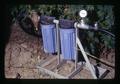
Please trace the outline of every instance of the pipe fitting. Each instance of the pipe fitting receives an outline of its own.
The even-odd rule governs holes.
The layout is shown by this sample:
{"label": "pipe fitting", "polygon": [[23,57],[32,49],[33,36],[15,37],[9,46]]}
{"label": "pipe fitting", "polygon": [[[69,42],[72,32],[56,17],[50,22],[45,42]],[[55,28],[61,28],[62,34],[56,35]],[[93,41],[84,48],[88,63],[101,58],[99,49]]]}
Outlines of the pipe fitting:
{"label": "pipe fitting", "polygon": [[55,20],[57,19],[53,20],[53,24],[54,23],[58,24],[59,22],[59,20]]}

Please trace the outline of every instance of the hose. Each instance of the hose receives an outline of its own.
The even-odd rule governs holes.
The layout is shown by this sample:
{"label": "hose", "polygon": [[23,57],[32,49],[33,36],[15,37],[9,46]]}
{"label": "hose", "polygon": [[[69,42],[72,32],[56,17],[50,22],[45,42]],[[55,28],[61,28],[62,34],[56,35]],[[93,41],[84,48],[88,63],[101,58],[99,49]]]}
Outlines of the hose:
{"label": "hose", "polygon": [[115,37],[115,35],[108,31],[104,29],[97,29],[97,31],[106,33],[107,34],[113,37],[114,39]]}
{"label": "hose", "polygon": [[90,25],[88,29],[95,31],[101,32],[109,35],[113,37],[114,39],[115,37],[116,36],[112,33],[102,28],[96,28],[91,26]]}

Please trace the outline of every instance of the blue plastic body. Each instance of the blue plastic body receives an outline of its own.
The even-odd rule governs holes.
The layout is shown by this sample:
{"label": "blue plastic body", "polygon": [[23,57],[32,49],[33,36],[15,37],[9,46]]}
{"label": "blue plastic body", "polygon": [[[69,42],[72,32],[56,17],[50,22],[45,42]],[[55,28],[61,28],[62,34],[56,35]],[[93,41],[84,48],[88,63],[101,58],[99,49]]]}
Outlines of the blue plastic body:
{"label": "blue plastic body", "polygon": [[45,25],[41,24],[42,37],[43,41],[43,45],[45,53],[55,53],[56,51],[56,33],[55,24]]}
{"label": "blue plastic body", "polygon": [[70,60],[75,60],[75,54],[76,52],[75,49],[76,51],[75,46],[75,42],[76,44],[75,39],[75,29],[71,28],[67,29],[60,28],[60,33],[61,47],[61,51],[63,58],[63,59]]}

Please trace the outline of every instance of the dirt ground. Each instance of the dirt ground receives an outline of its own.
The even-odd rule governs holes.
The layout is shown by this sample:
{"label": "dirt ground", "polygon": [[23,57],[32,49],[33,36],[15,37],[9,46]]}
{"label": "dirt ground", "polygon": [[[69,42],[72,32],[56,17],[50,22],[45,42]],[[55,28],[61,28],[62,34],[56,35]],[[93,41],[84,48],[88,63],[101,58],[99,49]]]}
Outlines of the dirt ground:
{"label": "dirt ground", "polygon": [[[43,79],[54,78],[47,74],[40,72],[38,68],[36,67],[40,62],[41,60],[45,59],[49,56],[53,56],[54,55],[44,53],[43,48],[42,40],[40,37],[38,40],[38,38],[28,34],[23,31],[19,26],[20,25],[13,25],[11,28],[12,31],[10,36],[9,43],[8,42],[5,52],[6,50],[5,57],[5,77],[7,78],[11,78],[28,79]],[[115,72],[116,71],[112,68],[105,65],[101,64],[101,67],[107,69],[111,71],[106,75],[107,76],[103,79],[110,79],[114,78]],[[89,77],[88,76],[87,74],[85,77],[81,77],[82,72],[83,73],[87,73],[87,71],[83,70],[82,69],[81,73],[77,74],[76,79],[83,78]],[[73,63],[72,65],[66,65],[66,67],[67,69],[71,70],[73,67]],[[113,60],[114,61],[109,61],[113,63],[114,63],[115,60],[114,59],[115,55],[111,55]],[[65,73],[67,72],[64,67],[61,73]],[[95,64],[95,60],[91,59],[90,59],[92,64]],[[107,61],[111,60],[111,56],[110,58],[103,58],[106,59],[110,59]],[[70,69],[67,66],[72,66],[72,68]]]}

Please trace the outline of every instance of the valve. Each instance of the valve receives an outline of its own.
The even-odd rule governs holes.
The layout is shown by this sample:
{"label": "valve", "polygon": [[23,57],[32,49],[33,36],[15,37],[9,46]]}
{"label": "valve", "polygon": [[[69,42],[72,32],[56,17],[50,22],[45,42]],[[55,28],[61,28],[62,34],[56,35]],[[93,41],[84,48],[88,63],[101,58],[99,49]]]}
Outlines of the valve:
{"label": "valve", "polygon": [[82,18],[80,22],[75,22],[74,27],[77,28],[84,29],[88,29],[97,30],[98,28],[98,26],[97,21],[94,25],[94,27],[86,24],[84,20],[84,19],[87,15],[87,11],[86,10],[82,10],[79,12],[79,16]]}

